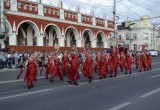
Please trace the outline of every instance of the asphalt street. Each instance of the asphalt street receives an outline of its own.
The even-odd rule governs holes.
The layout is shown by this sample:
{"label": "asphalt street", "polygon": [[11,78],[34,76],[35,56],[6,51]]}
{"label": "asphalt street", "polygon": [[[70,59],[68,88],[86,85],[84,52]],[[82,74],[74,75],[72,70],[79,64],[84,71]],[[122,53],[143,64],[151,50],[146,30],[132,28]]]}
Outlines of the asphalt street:
{"label": "asphalt street", "polygon": [[129,75],[130,74],[124,75],[124,72],[118,72],[118,76],[116,78],[112,78],[108,77],[107,79],[101,80],[99,79],[98,75],[94,73],[94,80],[92,83],[88,83],[88,79],[81,76],[80,80],[78,80],[79,84],[78,86],[72,85],[67,84],[67,78],[64,78],[64,81],[60,81],[57,77],[54,82],[50,82],[44,78],[44,72],[42,76],[38,75],[38,81],[34,82],[34,88],[30,90],[27,89],[27,85],[23,81],[24,73],[20,80],[16,80],[16,76],[20,70],[0,70],[0,110],[160,110],[160,57],[155,57],[157,58],[153,58],[153,69],[150,71],[140,73],[139,71],[135,69],[133,64],[133,74]]}

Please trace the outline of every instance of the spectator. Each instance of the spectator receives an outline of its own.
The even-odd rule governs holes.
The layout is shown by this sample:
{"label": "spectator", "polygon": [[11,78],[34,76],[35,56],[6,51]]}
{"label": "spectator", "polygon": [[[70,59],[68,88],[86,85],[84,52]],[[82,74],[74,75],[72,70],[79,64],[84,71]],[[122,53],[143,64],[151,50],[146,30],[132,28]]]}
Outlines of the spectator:
{"label": "spectator", "polygon": [[7,61],[6,54],[4,52],[1,57],[2,61],[2,68],[4,68],[4,70],[7,66]]}
{"label": "spectator", "polygon": [[15,52],[14,55],[14,62],[16,69],[18,66],[18,62],[19,56],[17,52]]}

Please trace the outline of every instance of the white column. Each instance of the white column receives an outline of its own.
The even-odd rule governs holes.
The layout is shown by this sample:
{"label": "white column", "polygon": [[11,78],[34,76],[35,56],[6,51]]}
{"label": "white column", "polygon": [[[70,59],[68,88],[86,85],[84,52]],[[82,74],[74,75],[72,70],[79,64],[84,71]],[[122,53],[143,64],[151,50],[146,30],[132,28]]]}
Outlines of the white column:
{"label": "white column", "polygon": [[18,11],[17,6],[17,0],[11,0],[10,5],[10,7],[11,5],[10,10],[14,11]]}
{"label": "white column", "polygon": [[65,43],[64,40],[65,42],[64,38],[59,38],[58,40],[60,48],[61,47],[65,47]]}
{"label": "white column", "polygon": [[108,42],[106,41],[103,42],[103,47],[106,48],[110,48],[108,46]]}
{"label": "white column", "polygon": [[91,42],[91,46],[92,48],[96,48],[97,46],[97,40],[92,40]]}
{"label": "white column", "polygon": [[38,38],[37,36],[37,46],[43,46],[43,36],[39,36]]}
{"label": "white column", "polygon": [[92,24],[92,25],[96,25],[96,18],[95,17],[91,18],[93,19]]}
{"label": "white column", "polygon": [[10,34],[9,37],[9,45],[17,45],[17,35],[15,34]]}
{"label": "white column", "polygon": [[38,4],[38,15],[43,16],[44,16],[44,10],[43,12],[44,9],[42,4]]}
{"label": "white column", "polygon": [[108,23],[106,19],[105,20],[105,27],[107,28],[108,27]]}
{"label": "white column", "polygon": [[78,39],[76,39],[76,47],[82,47],[82,39],[80,38]]}
{"label": "white column", "polygon": [[60,19],[65,19],[64,14],[64,9],[60,9]]}
{"label": "white column", "polygon": [[82,22],[82,18],[81,13],[78,13],[78,22]]}
{"label": "white column", "polygon": [[5,48],[4,39],[2,39],[1,46],[2,49]]}

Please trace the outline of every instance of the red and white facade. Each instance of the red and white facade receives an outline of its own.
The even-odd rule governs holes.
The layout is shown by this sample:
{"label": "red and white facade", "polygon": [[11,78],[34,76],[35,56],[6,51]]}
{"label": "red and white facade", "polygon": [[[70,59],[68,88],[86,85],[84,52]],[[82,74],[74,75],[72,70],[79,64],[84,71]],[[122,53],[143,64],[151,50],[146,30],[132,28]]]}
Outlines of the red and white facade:
{"label": "red and white facade", "polygon": [[113,34],[114,29],[113,26],[113,22],[110,20],[105,19],[107,18],[98,18],[94,16],[94,12],[93,11],[92,15],[87,15],[80,13],[79,8],[80,7],[77,7],[77,11],[72,11],[63,9],[63,5],[61,1],[59,4],[59,7],[55,7],[46,5],[41,3],[41,0],[37,0],[37,2],[25,2],[22,0],[1,0],[1,21],[5,21],[5,27],[1,22],[1,27],[2,29],[7,27],[8,31],[8,35],[9,45],[13,45],[34,46],[54,46],[58,44],[61,47],[70,47],[74,46],[79,47],[90,47],[94,48],[99,47],[109,48],[110,46],[110,38]]}

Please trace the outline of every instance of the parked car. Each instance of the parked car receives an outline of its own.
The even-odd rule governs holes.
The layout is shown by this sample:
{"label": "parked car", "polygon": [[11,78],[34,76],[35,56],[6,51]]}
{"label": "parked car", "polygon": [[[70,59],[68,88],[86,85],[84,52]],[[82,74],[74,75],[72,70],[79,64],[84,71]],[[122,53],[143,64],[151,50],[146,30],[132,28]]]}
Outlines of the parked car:
{"label": "parked car", "polygon": [[152,49],[150,51],[151,56],[156,56],[154,57],[158,56],[158,52]]}

